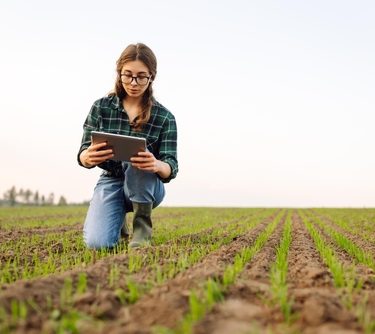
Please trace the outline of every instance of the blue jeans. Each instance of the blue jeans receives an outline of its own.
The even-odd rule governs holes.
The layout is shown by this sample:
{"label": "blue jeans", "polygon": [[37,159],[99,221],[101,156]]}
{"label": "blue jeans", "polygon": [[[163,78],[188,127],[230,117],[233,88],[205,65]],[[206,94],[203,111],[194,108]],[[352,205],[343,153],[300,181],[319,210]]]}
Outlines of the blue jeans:
{"label": "blue jeans", "polygon": [[133,207],[132,202],[143,203],[152,203],[154,207],[158,206],[163,200],[165,193],[164,185],[155,173],[141,171],[136,168],[132,167],[130,163],[123,163],[124,177],[114,177],[108,176],[103,172],[96,185],[92,199],[86,217],[83,230],[84,241],[89,248],[94,248],[113,247],[118,243],[121,229],[126,213],[133,211]]}

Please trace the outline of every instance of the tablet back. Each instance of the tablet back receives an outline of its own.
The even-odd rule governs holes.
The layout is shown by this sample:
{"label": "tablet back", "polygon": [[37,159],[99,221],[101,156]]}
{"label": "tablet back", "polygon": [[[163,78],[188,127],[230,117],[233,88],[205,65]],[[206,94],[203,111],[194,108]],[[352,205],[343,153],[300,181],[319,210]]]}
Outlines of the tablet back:
{"label": "tablet back", "polygon": [[136,156],[138,152],[142,151],[146,151],[146,139],[137,137],[116,134],[96,131],[91,132],[92,139],[92,143],[96,144],[102,142],[107,142],[107,146],[103,149],[113,148],[114,158],[113,156],[112,160],[121,161],[130,161],[131,156]]}

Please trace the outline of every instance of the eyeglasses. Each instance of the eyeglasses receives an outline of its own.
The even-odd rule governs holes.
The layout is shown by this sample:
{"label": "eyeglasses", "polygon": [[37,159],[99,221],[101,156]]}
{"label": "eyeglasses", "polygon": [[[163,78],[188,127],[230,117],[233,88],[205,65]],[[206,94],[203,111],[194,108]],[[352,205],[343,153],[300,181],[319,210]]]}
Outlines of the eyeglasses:
{"label": "eyeglasses", "polygon": [[134,76],[130,74],[121,74],[121,79],[122,83],[127,84],[131,84],[135,79],[135,81],[138,85],[143,86],[147,85],[151,77],[152,76],[146,76],[142,75],[138,76]]}

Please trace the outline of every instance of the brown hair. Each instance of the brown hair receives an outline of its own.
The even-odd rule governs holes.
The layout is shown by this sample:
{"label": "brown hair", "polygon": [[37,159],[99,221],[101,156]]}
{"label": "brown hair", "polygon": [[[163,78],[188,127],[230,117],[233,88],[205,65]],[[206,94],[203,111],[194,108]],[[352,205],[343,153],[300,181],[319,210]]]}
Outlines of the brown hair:
{"label": "brown hair", "polygon": [[[116,63],[116,70],[117,74],[114,91],[108,95],[115,95],[122,101],[127,95],[125,90],[121,81],[121,71],[126,62],[138,60],[144,63],[150,71],[152,81],[155,79],[157,71],[157,61],[153,51],[149,47],[142,43],[128,45],[122,53]],[[151,81],[142,97],[141,104],[142,110],[141,114],[136,117],[133,126],[135,129],[140,130],[143,125],[147,123],[150,117],[152,105],[154,99]]]}

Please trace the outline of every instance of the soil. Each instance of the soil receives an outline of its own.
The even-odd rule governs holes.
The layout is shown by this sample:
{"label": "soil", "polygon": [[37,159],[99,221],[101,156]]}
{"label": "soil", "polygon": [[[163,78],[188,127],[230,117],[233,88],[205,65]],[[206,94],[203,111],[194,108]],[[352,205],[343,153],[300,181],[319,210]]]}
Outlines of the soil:
{"label": "soil", "polygon": [[[375,258],[375,245],[372,241],[365,240],[358,235],[353,233],[350,233],[339,226],[333,223],[330,219],[326,217],[321,215],[317,215],[320,219],[322,221],[329,226],[339,232],[354,243],[360,248],[362,249],[366,249],[366,252],[374,258]],[[311,212],[315,215],[317,214],[313,211]]]}
{"label": "soil", "polygon": [[[275,260],[275,248],[278,240],[281,236],[281,232],[278,228],[267,244],[254,258],[249,264],[237,284],[231,287],[225,297],[225,301],[216,305],[195,328],[194,333],[200,334],[207,333],[221,334],[228,333],[265,333],[269,331],[273,333],[319,333],[323,334],[338,333],[364,333],[355,315],[344,306],[337,291],[334,287],[331,275],[326,267],[322,262],[313,241],[298,215],[295,211],[292,217],[293,238],[288,257],[288,263],[289,267],[287,280],[288,284],[289,297],[293,302],[292,310],[294,315],[291,324],[287,325],[279,308],[268,301],[271,300],[270,285],[268,274],[270,265]],[[372,294],[367,307],[374,309]]]}
{"label": "soil", "polygon": [[[51,275],[47,277],[24,281],[20,280],[12,284],[1,285],[0,304],[10,313],[12,300],[24,301],[31,300],[38,305],[38,312],[31,309],[27,320],[20,329],[32,333],[38,333],[42,329],[48,332],[49,320],[52,305],[56,308],[60,308],[60,293],[67,279],[72,280],[73,286],[77,285],[78,277],[83,271],[87,276],[87,292],[79,296],[75,296],[72,302],[74,309],[89,315],[97,319],[106,319],[107,323],[111,318],[118,327],[118,319],[123,319],[123,313],[127,314],[131,309],[131,319],[141,317],[146,312],[155,313],[154,322],[160,320],[156,313],[163,312],[160,308],[160,296],[165,300],[174,299],[177,295],[184,303],[184,308],[176,308],[181,316],[188,306],[187,301],[186,291],[193,276],[199,277],[202,281],[208,275],[215,276],[219,262],[222,267],[231,260],[234,253],[245,244],[252,241],[253,235],[261,231],[268,220],[265,220],[259,227],[248,235],[236,237],[233,242],[208,255],[198,264],[192,267],[182,274],[170,280],[164,285],[155,289],[143,297],[133,306],[122,307],[113,287],[109,285],[108,278],[110,270],[116,265],[119,269],[119,277],[129,277],[128,264],[128,255],[116,255],[100,260],[84,269],[71,270],[60,274]],[[130,277],[141,287],[146,287],[150,279],[150,272],[152,268],[146,266]],[[168,254],[163,255],[163,251],[167,252],[169,248],[162,244],[159,248],[161,265],[168,262],[163,260]],[[126,280],[120,279],[116,287],[126,290]],[[140,256],[147,257],[149,249],[136,250]],[[98,328],[91,328],[89,332],[94,332]],[[153,307],[159,312],[152,311]],[[150,303],[149,298],[154,301]],[[167,320],[166,325],[170,325]],[[196,233],[195,238],[199,237]]]}
{"label": "soil", "polygon": [[[227,265],[232,263],[235,256],[243,247],[253,245],[257,237],[276,216],[277,212],[246,233],[234,237],[229,244],[224,245],[206,255],[196,264],[160,284],[154,284],[156,278],[153,269],[146,265],[142,267],[136,272],[129,273],[129,254],[111,255],[83,268],[70,270],[63,273],[30,280],[21,280],[11,284],[5,284],[0,287],[0,305],[6,312],[11,313],[12,299],[28,303],[33,302],[37,307],[29,307],[27,319],[19,323],[13,329],[15,333],[54,333],[53,309],[60,309],[63,314],[71,309],[88,316],[87,321],[83,317],[78,325],[80,333],[103,333],[107,334],[128,333],[152,333],[155,325],[176,329],[189,309],[189,296],[191,290],[199,290],[208,278],[221,278]],[[292,241],[288,256],[288,273],[287,278],[289,299],[292,300],[292,321],[287,325],[280,309],[273,301],[269,275],[271,266],[276,258],[276,251],[282,236],[285,219],[285,214],[277,227],[263,247],[246,266],[234,284],[225,292],[223,301],[215,305],[194,327],[193,332],[197,334],[211,333],[218,334],[267,333],[345,334],[364,333],[354,308],[350,310],[343,303],[343,291],[334,287],[332,276],[321,258],[311,237],[297,212],[292,210]],[[354,294],[353,302],[356,306],[366,297],[368,301],[365,311],[375,320],[375,287],[372,283],[373,273],[360,265],[356,265],[348,254],[337,247],[327,235],[323,234],[325,241],[337,252],[339,260],[346,265],[354,265],[359,276],[365,283],[362,289]],[[200,244],[214,229],[209,227],[203,231],[179,237],[176,242],[182,252],[188,252]],[[143,259],[147,259],[151,253],[158,252],[160,255],[159,266],[166,266],[178,258],[169,255],[169,243],[134,251]],[[63,287],[70,279],[75,290],[81,273],[87,274],[87,288],[85,293],[73,294],[66,305],[62,304],[61,293]],[[118,288],[128,293],[127,281],[128,277],[138,284],[141,296],[134,304],[121,302],[118,293]],[[370,245],[352,235],[347,234],[357,244],[372,251]],[[118,269],[118,279],[111,283],[108,278],[113,267]],[[230,224],[236,225],[236,220],[219,223],[215,228],[220,228]],[[0,242],[2,234],[6,231],[0,230]],[[238,224],[245,217],[238,219]],[[82,228],[77,224],[75,228]]]}
{"label": "soil", "polygon": [[19,228],[6,229],[0,230],[0,243],[9,242],[15,242],[22,237],[34,235],[39,235],[43,236],[47,234],[59,233],[63,233],[71,231],[82,231],[82,223],[78,223],[65,226],[53,227],[47,228],[43,227],[37,228]]}

